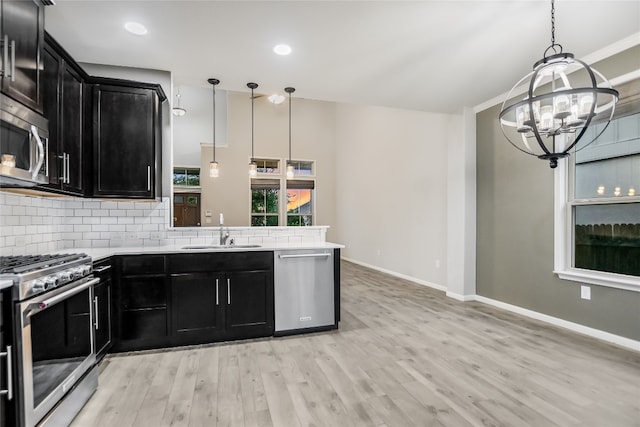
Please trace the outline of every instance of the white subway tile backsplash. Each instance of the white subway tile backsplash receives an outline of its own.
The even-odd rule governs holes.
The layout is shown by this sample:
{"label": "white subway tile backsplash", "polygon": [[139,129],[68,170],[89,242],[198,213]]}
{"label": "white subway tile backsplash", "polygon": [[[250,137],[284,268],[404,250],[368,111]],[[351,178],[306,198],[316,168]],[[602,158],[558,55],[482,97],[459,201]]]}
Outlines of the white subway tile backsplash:
{"label": "white subway tile backsplash", "polygon": [[[194,229],[168,229],[170,210],[169,198],[165,198],[160,202],[143,202],[111,201],[67,198],[55,199],[0,193],[0,254],[5,255],[38,253],[85,247],[153,246],[171,244],[179,245],[198,244],[209,244],[216,241],[218,236],[218,228]],[[236,244],[294,244],[325,242],[327,228],[256,228],[246,227],[229,230],[230,236]]]}

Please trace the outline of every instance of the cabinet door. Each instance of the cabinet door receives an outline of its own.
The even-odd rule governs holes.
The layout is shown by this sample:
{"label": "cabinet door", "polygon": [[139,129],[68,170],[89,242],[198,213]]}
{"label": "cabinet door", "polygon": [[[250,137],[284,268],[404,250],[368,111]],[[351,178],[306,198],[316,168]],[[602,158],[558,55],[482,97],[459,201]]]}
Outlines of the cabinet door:
{"label": "cabinet door", "polygon": [[14,75],[2,78],[2,92],[6,94],[39,112],[43,112],[42,103],[43,98],[41,87],[41,54],[44,37],[44,7],[40,0],[2,0],[2,37],[7,36],[10,48],[9,61],[8,65]]}
{"label": "cabinet door", "polygon": [[103,355],[108,349],[111,343],[111,279],[106,279],[95,286],[94,290],[95,318],[94,324],[95,326],[95,342],[96,354],[99,356]]}
{"label": "cabinet door", "polygon": [[155,124],[157,109],[155,92],[150,90],[115,86],[97,85],[94,89],[94,180],[94,196],[141,198],[155,198]]}
{"label": "cabinet door", "polygon": [[226,288],[226,313],[225,317],[227,338],[243,338],[273,335],[273,285],[272,272],[268,270],[255,270],[253,271],[240,271],[227,273]]}
{"label": "cabinet door", "polygon": [[61,139],[62,151],[66,157],[66,170],[67,179],[63,186],[64,189],[74,193],[81,194],[83,190],[83,93],[84,87],[82,77],[65,63],[65,65],[62,70],[61,81],[61,129],[60,133]]}
{"label": "cabinet door", "polygon": [[188,343],[209,342],[219,336],[223,327],[223,322],[221,306],[223,296],[222,281],[220,276],[210,272],[200,273],[180,273],[171,275],[171,304],[172,332],[177,337],[183,337],[191,341]]}
{"label": "cabinet door", "polygon": [[121,318],[119,323],[121,327],[120,336],[122,341],[161,342],[168,336],[167,313],[167,296],[165,278],[163,274],[153,276],[127,277],[121,279],[120,290],[120,304],[119,309]]}
{"label": "cabinet door", "polygon": [[42,74],[44,99],[43,104],[43,114],[49,123],[48,157],[47,168],[47,174],[49,178],[49,183],[46,187],[56,188],[60,188],[61,184],[62,170],[62,152],[57,145],[60,138],[59,132],[60,112],[60,87],[59,83],[62,65],[62,59],[56,54],[54,50],[45,46],[43,50],[43,64],[44,68]]}

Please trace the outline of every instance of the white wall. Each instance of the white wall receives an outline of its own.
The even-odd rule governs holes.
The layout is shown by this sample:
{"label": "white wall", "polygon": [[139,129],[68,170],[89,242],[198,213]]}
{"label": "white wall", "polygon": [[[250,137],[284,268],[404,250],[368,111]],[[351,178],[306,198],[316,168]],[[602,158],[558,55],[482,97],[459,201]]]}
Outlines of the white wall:
{"label": "white wall", "polygon": [[[200,87],[182,86],[174,88],[174,93],[179,91],[181,96],[180,104],[187,112],[183,117],[173,116],[173,165],[178,166],[200,167],[201,143],[213,144],[213,98],[211,84],[207,87]],[[227,91],[216,89],[216,147],[227,146]],[[176,104],[175,93],[171,103],[173,108]]]}
{"label": "white wall", "polygon": [[336,110],[336,222],[334,227],[338,242],[346,245],[343,255],[347,258],[441,286],[446,286],[447,246],[447,143],[449,139],[449,115],[402,110],[379,107],[338,104]]}
{"label": "white wall", "polygon": [[[202,217],[203,225],[218,225],[218,213],[224,213],[225,223],[231,226],[248,226],[250,222],[250,182],[248,174],[248,166],[251,156],[251,103],[249,93],[228,91],[228,146],[216,148],[216,159],[220,165],[220,177],[208,178],[208,165],[212,158],[212,146],[203,146],[201,163]],[[316,162],[315,214],[314,224],[332,226],[335,222],[335,199],[336,175],[334,166],[336,155],[335,118],[336,103],[294,98],[292,102],[292,159],[303,160],[312,160]],[[256,158],[276,158],[282,161],[280,178],[284,178],[288,153],[288,102],[278,105],[271,104],[266,97],[255,98],[254,111],[254,152]],[[212,223],[206,224],[205,210],[212,211]],[[331,227],[328,232],[328,240],[337,238]]]}

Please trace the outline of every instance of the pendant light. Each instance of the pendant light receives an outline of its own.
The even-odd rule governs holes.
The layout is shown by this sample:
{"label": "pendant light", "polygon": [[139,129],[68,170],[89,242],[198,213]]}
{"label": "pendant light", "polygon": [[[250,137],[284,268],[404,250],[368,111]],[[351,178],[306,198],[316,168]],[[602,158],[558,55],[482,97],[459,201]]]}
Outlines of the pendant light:
{"label": "pendant light", "polygon": [[213,91],[213,158],[209,166],[209,177],[215,178],[219,176],[219,164],[216,160],[216,96],[215,98],[216,93],[215,88],[220,83],[219,79],[211,78],[207,81],[212,85]]}
{"label": "pendant light", "polygon": [[257,165],[254,160],[254,98],[254,91],[258,86],[258,84],[249,82],[251,83],[247,83],[247,87],[251,88],[251,158],[249,166],[249,174],[251,178],[257,176]]}
{"label": "pendant light", "polygon": [[289,154],[287,166],[286,171],[286,179],[293,179],[295,174],[295,170],[291,160],[291,106],[292,98],[291,94],[296,90],[292,87],[287,87],[283,90],[289,95]]}
{"label": "pendant light", "polygon": [[186,114],[186,110],[185,109],[181,107],[180,101],[181,97],[179,91],[176,95],[176,102],[175,106],[172,110],[172,112],[175,116],[180,117],[184,116]]}
{"label": "pendant light", "polygon": [[[604,131],[613,117],[619,94],[612,87],[603,75],[569,53],[564,53],[561,45],[555,42],[555,2],[551,0],[551,45],[544,51],[543,58],[534,64],[533,71],[516,83],[507,96],[503,103],[499,118],[503,134],[512,145],[524,152],[550,162],[550,167],[555,168],[559,159],[567,157],[572,150],[582,149],[598,138]],[[577,146],[592,121],[606,122],[593,138]],[[528,91],[522,100],[509,104],[517,88],[524,83],[528,83]],[[579,86],[575,83],[581,78],[589,83]]]}

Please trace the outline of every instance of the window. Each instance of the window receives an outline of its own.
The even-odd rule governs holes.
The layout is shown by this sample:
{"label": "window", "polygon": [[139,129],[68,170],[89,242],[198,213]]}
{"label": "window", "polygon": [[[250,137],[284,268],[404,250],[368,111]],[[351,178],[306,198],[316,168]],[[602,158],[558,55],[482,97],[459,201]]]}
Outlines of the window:
{"label": "window", "polygon": [[[590,145],[571,155],[566,165],[556,172],[556,271],[560,278],[640,291],[640,103],[637,96],[629,96],[625,89],[632,86],[627,84],[617,87],[621,94],[615,117],[601,136]],[[601,130],[604,124],[598,123],[588,129],[584,137],[590,139]]]}
{"label": "window", "polygon": [[280,179],[251,179],[251,226],[279,226]]}
{"label": "window", "polygon": [[262,159],[254,158],[253,161],[257,164],[257,173],[272,174],[279,174],[280,170],[279,165],[280,161],[276,159]]}
{"label": "window", "polygon": [[200,168],[174,168],[173,173],[173,184],[177,186],[200,186]]}
{"label": "window", "polygon": [[287,180],[287,226],[311,226],[313,223],[313,199],[314,181],[310,180]]}
{"label": "window", "polygon": [[289,164],[294,166],[294,176],[314,176],[314,161],[306,161],[292,160]]}

